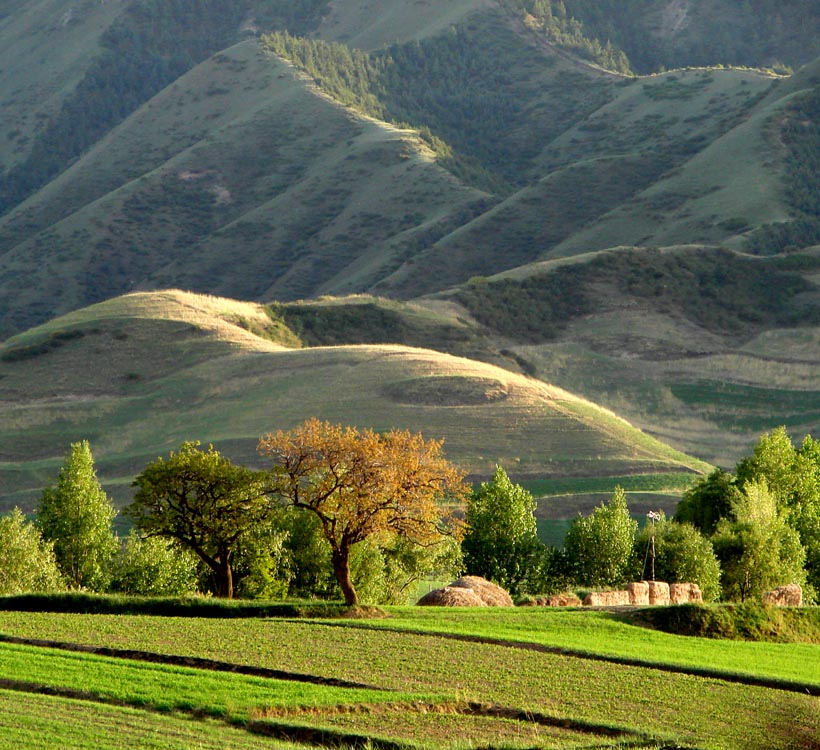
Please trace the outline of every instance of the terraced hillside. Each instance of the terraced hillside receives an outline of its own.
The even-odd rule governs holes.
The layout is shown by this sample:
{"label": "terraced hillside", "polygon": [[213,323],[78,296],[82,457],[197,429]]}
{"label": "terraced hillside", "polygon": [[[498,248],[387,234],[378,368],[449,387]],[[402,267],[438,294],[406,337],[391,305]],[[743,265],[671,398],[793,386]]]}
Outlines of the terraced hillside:
{"label": "terraced hillside", "polygon": [[400,426],[445,440],[446,455],[474,476],[488,476],[499,461],[520,477],[580,476],[702,471],[708,467],[643,435],[620,418],[562,390],[496,366],[420,348],[392,345],[362,345],[294,348],[298,341],[293,332],[256,305],[177,292],[128,295],[78,311],[7,341],[0,349],[1,476],[4,505],[29,507],[44,486],[54,481],[68,442],[89,439],[104,482],[119,499],[130,496],[129,482],[150,460],[192,438],[210,442],[238,461],[261,466],[255,448],[262,433],[293,426],[312,414],[326,420],[384,429]]}

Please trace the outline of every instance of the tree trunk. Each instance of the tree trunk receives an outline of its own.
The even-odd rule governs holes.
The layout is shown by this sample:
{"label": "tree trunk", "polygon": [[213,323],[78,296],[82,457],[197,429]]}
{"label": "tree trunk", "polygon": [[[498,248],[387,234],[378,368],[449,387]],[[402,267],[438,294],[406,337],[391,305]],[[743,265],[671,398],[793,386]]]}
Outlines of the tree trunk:
{"label": "tree trunk", "polygon": [[349,547],[343,547],[332,551],[332,564],[335,576],[343,594],[346,605],[351,606],[358,606],[359,602],[357,593],[354,586],[350,575],[349,562]]}
{"label": "tree trunk", "polygon": [[229,559],[221,559],[216,561],[217,565],[213,568],[214,572],[217,592],[218,597],[233,599],[233,586],[231,565]]}

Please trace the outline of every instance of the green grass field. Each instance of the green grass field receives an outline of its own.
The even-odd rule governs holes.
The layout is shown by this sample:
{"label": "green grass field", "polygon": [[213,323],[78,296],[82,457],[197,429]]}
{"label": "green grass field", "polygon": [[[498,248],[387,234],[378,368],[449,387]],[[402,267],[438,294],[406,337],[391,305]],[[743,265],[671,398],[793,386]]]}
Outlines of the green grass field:
{"label": "green grass field", "polygon": [[[61,728],[42,747],[59,747],[66,736],[79,735],[78,746],[112,747],[111,722],[122,721],[127,734],[200,738],[202,746],[255,747],[297,747],[281,741],[286,737],[305,746],[370,742],[372,747],[460,748],[818,748],[820,700],[804,693],[820,691],[816,666],[820,645],[729,642],[673,636],[639,628],[603,612],[542,610],[431,610],[390,607],[387,618],[368,620],[217,619],[0,612],[0,633],[5,638],[48,640],[49,646],[0,643],[0,702],[15,706],[0,723],[0,737],[29,748],[36,727],[45,725],[41,710],[50,710]],[[291,673],[288,681],[242,673],[254,669]],[[76,712],[85,711],[101,721],[79,730]],[[104,653],[65,651],[71,643]],[[371,685],[378,690],[339,686],[339,682]],[[186,658],[203,660],[196,666],[179,666]],[[781,688],[752,683],[764,677]]]}

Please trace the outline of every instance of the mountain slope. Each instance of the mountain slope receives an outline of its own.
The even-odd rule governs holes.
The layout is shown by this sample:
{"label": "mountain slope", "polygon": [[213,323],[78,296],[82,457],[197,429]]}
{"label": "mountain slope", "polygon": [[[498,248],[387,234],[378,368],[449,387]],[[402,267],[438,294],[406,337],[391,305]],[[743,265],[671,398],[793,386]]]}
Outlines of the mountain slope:
{"label": "mountain slope", "polygon": [[[382,245],[396,234],[410,239],[415,231],[447,218],[449,212],[471,212],[470,205],[486,196],[463,186],[435,164],[431,154],[414,133],[387,127],[352,113],[321,96],[289,68],[266,55],[250,40],[208,60],[139,110],[48,187],[0,221],[0,242],[6,249],[0,262],[0,305],[5,311],[5,330],[47,317],[52,310],[64,312],[134,288],[180,286],[195,290],[230,293],[248,299],[293,298],[317,293],[351,263],[365,287],[368,277],[393,261]],[[35,225],[44,229],[23,241],[15,239]],[[13,283],[22,271],[29,281],[22,290]]]}
{"label": "mountain slope", "polygon": [[[263,432],[294,425],[309,416],[379,429],[399,427],[446,439],[446,455],[474,476],[488,477],[498,461],[520,477],[616,475],[704,470],[706,465],[676,452],[642,434],[611,413],[553,386],[486,364],[425,349],[385,345],[367,345],[293,349],[294,336],[257,305],[178,292],[135,293],[81,310],[8,340],[0,350],[0,410],[2,429],[0,468],[6,505],[29,505],[41,488],[53,480],[69,441],[90,439],[103,481],[121,498],[129,496],[128,482],[149,460],[191,438],[211,442],[237,460],[259,466],[254,447]],[[250,333],[248,329],[267,331],[276,341]]]}
{"label": "mountain slope", "polygon": [[[128,291],[174,287],[269,303],[312,343],[411,344],[521,370],[603,404],[678,447],[730,466],[761,430],[783,423],[803,432],[820,428],[817,404],[817,253],[820,237],[820,65],[816,58],[789,78],[754,69],[689,68],[633,78],[613,41],[623,43],[639,71],[728,57],[755,22],[763,33],[747,36],[754,64],[797,64],[820,52],[814,4],[701,0],[641,0],[631,3],[530,0],[444,0],[440,2],[285,0],[158,0],[73,3],[70,13],[50,0],[0,3],[0,63],[3,119],[11,124],[0,147],[0,338]],[[94,338],[93,324],[82,338],[70,332],[32,344],[33,363],[119,338]],[[57,453],[42,452],[61,431],[40,429],[30,410],[12,438],[52,465]],[[149,374],[125,363],[113,372],[112,414]],[[205,372],[215,352],[177,320],[164,323]],[[371,305],[314,298],[359,292],[391,297]],[[126,332],[134,362],[138,343],[152,360],[149,322],[144,336]],[[245,326],[272,336],[276,326],[252,315]],[[198,395],[174,381],[183,401]],[[380,350],[363,348],[362,354],[383,360]],[[43,371],[36,382],[61,378]],[[9,393],[26,393],[23,379]]]}

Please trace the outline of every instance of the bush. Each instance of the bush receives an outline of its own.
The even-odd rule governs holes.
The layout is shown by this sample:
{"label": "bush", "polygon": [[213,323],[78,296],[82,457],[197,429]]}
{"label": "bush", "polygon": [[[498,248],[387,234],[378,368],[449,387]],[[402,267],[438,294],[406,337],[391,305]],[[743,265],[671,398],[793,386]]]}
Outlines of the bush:
{"label": "bush", "polygon": [[110,591],[132,595],[153,596],[184,596],[196,593],[198,580],[198,561],[193,555],[183,550],[177,545],[156,537],[143,538],[132,530],[113,564],[113,574]]}
{"label": "bush", "polygon": [[56,562],[52,544],[44,541],[36,527],[31,523],[26,521],[21,511],[16,507],[12,512],[0,518],[0,595],[11,595],[29,592],[49,592],[64,589],[65,585]]}

